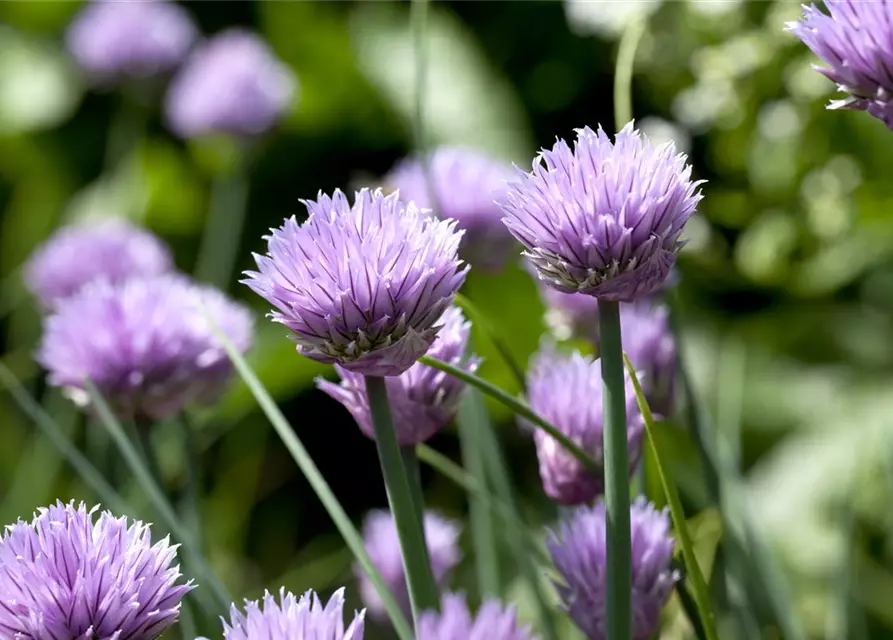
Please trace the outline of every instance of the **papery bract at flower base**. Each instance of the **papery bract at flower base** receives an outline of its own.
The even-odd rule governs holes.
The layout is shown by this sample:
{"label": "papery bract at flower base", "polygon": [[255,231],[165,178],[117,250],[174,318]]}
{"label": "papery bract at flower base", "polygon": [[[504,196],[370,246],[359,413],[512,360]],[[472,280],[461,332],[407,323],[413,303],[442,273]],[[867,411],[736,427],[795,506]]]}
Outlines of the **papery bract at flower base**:
{"label": "papery bract at flower base", "polygon": [[608,301],[630,301],[649,295],[658,289],[666,279],[682,244],[680,237],[684,224],[694,212],[701,196],[684,154],[676,154],[672,143],[655,147],[629,123],[619,132],[613,145],[603,130],[579,129],[573,150],[561,139],[549,150],[543,150],[529,173],[520,172],[519,180],[510,184],[500,203],[505,213],[505,225],[526,248],[525,254],[543,282],[563,292],[582,292]]}
{"label": "papery bract at flower base", "polygon": [[829,67],[817,66],[818,71],[837,84],[840,90],[850,94],[849,98],[832,102],[828,108],[848,108],[866,110],[893,130],[893,3],[889,0],[824,0],[830,15],[813,6],[804,6],[804,15],[800,21],[788,23],[787,29],[803,41]]}
{"label": "papery bract at flower base", "polygon": [[[546,346],[535,356],[527,378],[528,402],[534,411],[552,424],[590,455],[600,466],[594,474],[557,441],[540,429],[536,429],[534,436],[539,464],[539,469],[545,493],[556,502],[568,505],[581,504],[592,500],[604,490],[604,447],[603,389],[599,362],[575,352],[569,355],[560,354],[552,347]],[[640,459],[644,422],[637,406],[630,379],[626,378],[627,443],[629,451],[630,473]],[[533,428],[528,422],[522,421],[522,426]]]}
{"label": "papery bract at flower base", "polygon": [[[307,591],[299,598],[282,588],[280,592],[279,602],[267,592],[262,601],[246,601],[244,613],[232,605],[229,622],[224,621],[223,633],[225,640],[364,640],[364,611],[356,613],[350,625],[345,629],[343,615],[344,589],[338,589],[324,605],[314,591]],[[199,638],[195,640],[208,640]]]}
{"label": "papery bract at flower base", "polygon": [[[376,510],[368,513],[363,526],[363,537],[365,546],[374,565],[382,575],[388,587],[395,596],[408,619],[411,615],[410,601],[407,588],[400,542],[392,513],[382,510]],[[461,526],[459,522],[448,519],[433,511],[427,511],[424,516],[425,539],[434,578],[439,588],[444,587],[454,568],[458,565],[462,555],[458,544],[461,533]],[[386,613],[383,603],[374,585],[360,566],[355,566],[361,596],[370,613],[378,619],[386,619]]]}
{"label": "papery bract at flower base", "polygon": [[398,189],[404,201],[413,201],[417,206],[433,210],[441,219],[454,219],[465,233],[459,254],[475,268],[490,272],[498,271],[504,266],[516,244],[513,238],[501,221],[502,213],[495,200],[506,188],[506,183],[515,175],[510,165],[497,160],[476,149],[446,146],[434,150],[428,161],[431,186],[436,200],[432,200],[424,165],[418,157],[407,158],[400,162],[383,180],[386,185]]}
{"label": "papery bract at flower base", "polygon": [[0,541],[0,637],[18,640],[151,640],[158,637],[177,621],[182,597],[193,587],[178,582],[181,577],[178,566],[172,566],[178,549],[165,538],[152,545],[149,525],[103,512],[95,519],[96,508],[59,503],[40,509],[31,523],[21,521],[7,527]]}
{"label": "papery bract at flower base", "polygon": [[[573,619],[589,640],[606,640],[606,538],[606,516],[604,503],[600,502],[592,507],[579,507],[546,544],[563,582],[557,585],[559,593]],[[670,522],[666,510],[658,511],[641,496],[631,507],[631,537],[633,640],[649,640],[657,633],[662,609],[679,578],[679,574],[671,566],[674,542],[670,534]]]}
{"label": "papery bract at flower base", "polygon": [[456,255],[462,232],[456,230],[454,221],[441,221],[420,211],[413,203],[403,205],[397,192],[384,197],[380,190],[357,192],[353,206],[340,190],[331,197],[320,193],[317,201],[304,201],[311,216],[300,226],[293,216],[268,236],[269,254],[255,257],[259,272],[247,272],[243,282],[277,308],[270,317],[291,329],[300,353],[320,362],[337,363],[349,371],[365,375],[396,376],[410,368],[432,346],[440,327],[438,322],[466,277],[466,269]]}
{"label": "papery bract at flower base", "polygon": [[174,415],[191,401],[212,402],[219,394],[232,374],[232,365],[208,321],[209,315],[240,352],[246,351],[252,343],[253,319],[248,310],[212,288],[198,285],[180,275],[164,275],[148,278],[134,278],[117,284],[101,281],[88,284],[77,294],[60,303],[55,313],[46,318],[38,359],[49,372],[49,383],[66,390],[76,403],[88,405],[86,381],[90,380],[121,417],[142,420],[162,419]]}
{"label": "papery bract at flower base", "polygon": [[440,613],[429,611],[422,614],[419,624],[418,640],[536,640],[537,636],[532,633],[528,627],[519,623],[517,619],[517,613],[514,607],[507,607],[497,600],[491,599],[484,602],[475,615],[470,612],[464,595],[446,594],[443,599]]}
{"label": "papery bract at flower base", "polygon": [[100,279],[117,282],[136,276],[154,276],[170,271],[173,267],[170,251],[157,237],[145,230],[135,227],[123,219],[111,219],[95,223],[88,223],[65,227],[58,231],[34,252],[25,265],[24,277],[27,286],[38,299],[44,309],[52,309],[58,301],[74,294],[89,282]]}
{"label": "papery bract at flower base", "polygon": [[176,66],[187,53],[198,34],[186,11],[175,3],[162,0],[142,1],[135,0],[107,1],[96,0],[88,4],[75,19],[67,33],[67,45],[72,55],[83,69],[101,81],[107,81],[130,77],[144,77],[166,71]]}
{"label": "papery bract at flower base", "polygon": [[[386,383],[393,423],[399,444],[405,446],[425,442],[454,418],[457,412],[465,384],[449,374],[420,363],[415,363],[401,375],[387,378]],[[465,356],[471,327],[457,307],[451,305],[438,322],[442,327],[427,354],[470,372],[477,370],[479,358]],[[362,432],[370,438],[374,438],[369,401],[364,377],[336,365],[336,369],[341,378],[340,385],[319,378],[316,386],[343,404],[355,418]]]}
{"label": "papery bract at flower base", "polygon": [[191,138],[214,133],[245,137],[257,136],[271,129],[287,112],[297,91],[297,81],[289,68],[279,60],[265,42],[257,35],[241,29],[232,29],[217,35],[197,48],[174,79],[167,95],[165,108],[168,122],[175,133],[184,138]]}

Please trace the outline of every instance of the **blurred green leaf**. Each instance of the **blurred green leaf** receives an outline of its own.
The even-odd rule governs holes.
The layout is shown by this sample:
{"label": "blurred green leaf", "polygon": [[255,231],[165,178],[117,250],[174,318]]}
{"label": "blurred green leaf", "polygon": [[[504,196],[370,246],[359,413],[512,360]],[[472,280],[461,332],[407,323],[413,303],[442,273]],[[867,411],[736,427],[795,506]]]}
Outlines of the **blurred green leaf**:
{"label": "blurred green leaf", "polygon": [[[0,25],[0,134],[38,130],[53,127],[71,115],[80,100],[83,89],[78,80],[78,74],[66,56],[47,42],[34,38]],[[13,4],[33,4],[29,3],[8,3]]]}

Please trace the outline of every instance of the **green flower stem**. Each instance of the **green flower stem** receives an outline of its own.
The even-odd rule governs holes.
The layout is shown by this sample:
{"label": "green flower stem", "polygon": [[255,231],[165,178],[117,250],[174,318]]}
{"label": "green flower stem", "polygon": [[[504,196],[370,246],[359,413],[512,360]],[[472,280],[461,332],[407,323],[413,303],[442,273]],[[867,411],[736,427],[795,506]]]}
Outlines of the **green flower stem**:
{"label": "green flower stem", "polygon": [[390,508],[395,521],[404,562],[407,584],[414,620],[417,627],[420,611],[439,608],[439,598],[429,560],[421,517],[415,506],[414,492],[403,461],[391,417],[384,377],[366,376],[365,380],[369,401],[373,429]]}
{"label": "green flower stem", "polygon": [[33,421],[48,440],[55,446],[65,459],[108,509],[120,514],[135,515],[134,511],[85,456],[77,449],[66,430],[55,421],[27,392],[5,365],[0,364],[0,382],[10,393],[28,417]]}
{"label": "green flower stem", "polygon": [[186,523],[197,543],[201,544],[202,538],[201,521],[199,499],[199,489],[201,482],[200,452],[197,441],[196,432],[196,427],[184,412],[181,416],[181,423],[184,433],[183,439],[186,479],[181,508]]}
{"label": "green flower stem", "polygon": [[632,20],[626,28],[619,43],[614,80],[614,106],[616,131],[620,130],[633,118],[632,101],[632,80],[636,51],[641,38],[645,31],[646,21],[643,17]]}
{"label": "green flower stem", "polygon": [[213,571],[190,534],[179,520],[173,508],[154,478],[146,462],[140,454],[137,448],[128,437],[124,428],[113,414],[109,406],[93,384],[88,380],[86,385],[92,404],[99,418],[108,431],[135,477],[148,496],[158,514],[172,534],[182,543],[184,552],[189,558],[191,564],[198,574],[198,578],[214,593],[218,605],[222,607],[222,611],[227,611],[233,601]]}
{"label": "green flower stem", "polygon": [[527,420],[547,433],[560,444],[589,470],[594,473],[599,473],[599,466],[594,459],[554,426],[536,413],[523,401],[509,394],[486,380],[453,365],[428,355],[420,357],[419,362],[445,372],[456,378],[465,382],[498,401],[511,410],[517,415]]}
{"label": "green flower stem", "polygon": [[198,280],[226,288],[230,283],[237,256],[246,214],[249,185],[244,166],[244,158],[240,160],[230,174],[215,179],[212,188],[209,214],[205,223],[194,274]]}
{"label": "green flower stem", "polygon": [[652,414],[636,374],[635,367],[625,354],[624,361],[631,378],[637,402],[645,423],[648,445],[655,455],[656,469],[662,483],[668,502],[675,531],[679,540],[687,573],[693,588],[695,600],[707,640],[718,640],[714,617],[711,609],[707,585],[699,566],[688,530],[684,512],[676,486],[670,480],[664,470],[654,434],[654,422]]}
{"label": "green flower stem", "polygon": [[425,511],[424,500],[421,484],[420,466],[414,445],[401,446],[401,456],[407,474],[412,495],[414,509],[418,518],[424,523],[424,515]]}
{"label": "green flower stem", "polygon": [[607,596],[606,603],[608,640],[629,640],[631,636],[632,615],[631,608],[631,591],[632,587],[631,566],[629,471],[629,459],[627,445],[627,427],[619,303],[599,299],[600,355],[604,410],[604,467],[607,546]]}
{"label": "green flower stem", "polygon": [[372,562],[360,535],[298,437],[272,398],[244,358],[205,310],[206,318],[241,378],[245,383],[323,505],[351,551],[373,584],[380,597],[397,636],[401,640],[413,640],[413,633],[394,596],[388,588],[381,574]]}
{"label": "green flower stem", "polygon": [[[497,535],[492,510],[481,496],[472,494],[469,500],[470,522],[479,590],[482,595],[498,596],[500,592],[500,580]],[[463,396],[456,418],[456,425],[459,431],[463,463],[477,484],[486,493],[487,489],[485,455],[480,443],[482,427],[480,416],[479,393],[472,395],[475,390],[467,389]]]}

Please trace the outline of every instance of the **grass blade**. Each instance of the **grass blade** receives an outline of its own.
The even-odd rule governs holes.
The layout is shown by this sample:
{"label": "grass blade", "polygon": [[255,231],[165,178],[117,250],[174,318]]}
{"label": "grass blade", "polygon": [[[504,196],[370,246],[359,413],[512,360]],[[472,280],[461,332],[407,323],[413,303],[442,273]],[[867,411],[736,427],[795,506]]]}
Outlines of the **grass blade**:
{"label": "grass blade", "polygon": [[151,501],[154,508],[172,534],[181,544],[200,580],[203,580],[212,591],[223,611],[227,611],[232,603],[232,599],[207,562],[194,539],[180,522],[173,508],[154,478],[146,462],[128,436],[123,426],[115,417],[107,403],[91,381],[87,380],[85,385],[93,406],[100,420],[108,431],[137,480]]}
{"label": "grass blade", "polygon": [[627,26],[621,38],[618,49],[614,80],[614,103],[615,125],[616,131],[621,130],[633,117],[631,89],[636,50],[645,31],[646,21],[642,16],[632,20]]}
{"label": "grass blade", "polygon": [[353,554],[373,583],[382,600],[399,640],[413,640],[413,633],[396,600],[371,560],[360,535],[315,464],[304,446],[254,372],[229,339],[220,330],[208,315],[208,320],[239,375],[245,383],[329,514]]}
{"label": "grass blade", "polygon": [[428,355],[420,357],[419,362],[445,372],[467,383],[493,398],[550,435],[588,469],[595,473],[599,473],[599,466],[594,459],[554,426],[542,418],[523,401],[509,394],[486,380],[455,366]]}
{"label": "grass blade", "polygon": [[[502,520],[505,526],[518,526],[514,511],[511,507],[492,495],[477,479],[460,466],[442,454],[426,445],[421,444],[416,446],[416,451],[418,459],[431,467],[452,482],[477,498]],[[551,565],[552,561],[545,552],[538,539],[528,532],[526,539],[526,552],[534,556],[539,564],[546,565]]]}
{"label": "grass blade", "polygon": [[26,415],[35,423],[43,434],[59,451],[64,458],[84,481],[96,494],[105,507],[117,513],[133,516],[134,511],[84,455],[76,447],[66,432],[27,392],[8,368],[0,363],[0,381],[7,389]]}
{"label": "grass blade", "polygon": [[[500,594],[500,580],[498,550],[495,525],[492,510],[480,496],[472,494],[469,498],[470,521],[479,589],[481,596],[489,595],[496,596]],[[463,463],[482,491],[487,492],[486,471],[483,450],[479,442],[479,412],[482,408],[476,401],[480,396],[474,398],[469,388],[463,395],[456,419],[456,425],[459,431]]]}
{"label": "grass blade", "polygon": [[644,419],[649,446],[655,453],[656,469],[661,480],[668,502],[673,523],[679,539],[685,564],[694,593],[694,597],[707,640],[718,640],[714,617],[710,605],[707,586],[695,556],[678,492],[665,473],[656,441],[653,436],[654,422],[652,414],[637,377],[635,368],[625,353],[624,360],[633,384],[637,402]]}
{"label": "grass blade", "polygon": [[496,494],[503,504],[507,505],[511,510],[515,524],[509,527],[507,534],[509,543],[513,549],[513,556],[517,559],[521,576],[528,584],[535,598],[544,637],[548,640],[557,640],[558,636],[554,618],[532,559],[525,551],[525,543],[522,531],[527,529],[519,511],[504,455],[483,404],[483,398],[477,389],[469,389],[465,391],[475,397],[479,408],[479,423],[474,426],[479,431],[477,441],[482,448],[483,457],[489,462],[487,469]]}

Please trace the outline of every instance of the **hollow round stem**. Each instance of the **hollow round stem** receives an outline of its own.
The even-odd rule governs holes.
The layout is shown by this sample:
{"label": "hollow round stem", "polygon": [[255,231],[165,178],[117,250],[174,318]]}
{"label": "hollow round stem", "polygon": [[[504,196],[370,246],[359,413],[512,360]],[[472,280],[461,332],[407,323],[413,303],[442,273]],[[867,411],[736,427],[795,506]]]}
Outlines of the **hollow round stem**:
{"label": "hollow round stem", "polygon": [[631,636],[631,558],[630,523],[629,467],[623,354],[622,350],[619,303],[599,300],[600,355],[604,407],[604,462],[607,541],[607,635],[609,640],[629,640]]}
{"label": "hollow round stem", "polygon": [[420,611],[438,608],[438,595],[431,568],[425,541],[421,514],[417,511],[414,496],[421,496],[421,490],[414,491],[402,457],[391,417],[384,377],[366,376],[366,387],[369,399],[373,427],[378,453],[391,511],[395,521],[404,562],[405,572],[414,621],[417,627]]}

